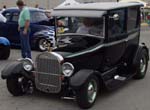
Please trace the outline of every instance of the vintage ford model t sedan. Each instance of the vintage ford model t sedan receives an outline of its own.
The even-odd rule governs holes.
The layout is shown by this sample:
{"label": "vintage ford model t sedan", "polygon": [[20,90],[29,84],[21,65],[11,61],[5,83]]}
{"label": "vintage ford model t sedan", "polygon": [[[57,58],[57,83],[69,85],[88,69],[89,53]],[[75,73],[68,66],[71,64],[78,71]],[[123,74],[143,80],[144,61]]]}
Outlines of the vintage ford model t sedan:
{"label": "vintage ford model t sedan", "polygon": [[140,8],[141,4],[137,3],[88,3],[86,4],[70,5],[62,7],[58,7],[54,9],[53,13],[52,13],[56,20],[60,20],[63,25],[59,26],[56,22],[57,42],[58,47],[51,52],[47,52],[39,54],[36,58],[34,64],[30,59],[25,59],[14,62],[6,67],[2,72],[2,78],[7,80],[7,86],[8,90],[12,95],[17,96],[22,95],[28,92],[34,87],[39,90],[46,93],[61,93],[61,97],[74,97],[81,108],[90,108],[94,103],[97,97],[100,90],[105,87],[106,89],[111,90],[117,88],[123,84],[128,80],[132,78],[141,79],[145,77],[146,72],[148,65],[149,55],[148,49],[144,43],[139,44],[140,36]]}

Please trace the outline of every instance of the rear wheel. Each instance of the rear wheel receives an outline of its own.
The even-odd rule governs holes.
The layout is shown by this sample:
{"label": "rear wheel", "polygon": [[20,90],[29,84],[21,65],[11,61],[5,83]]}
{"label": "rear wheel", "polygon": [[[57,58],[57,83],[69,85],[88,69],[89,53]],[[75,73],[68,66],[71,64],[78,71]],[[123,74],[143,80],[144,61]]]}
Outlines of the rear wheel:
{"label": "rear wheel", "polygon": [[82,108],[86,109],[91,107],[95,102],[98,94],[99,88],[99,82],[97,77],[96,76],[93,76],[89,77],[89,78],[86,82],[80,89],[81,90],[77,90],[76,94],[77,100],[78,105]]}
{"label": "rear wheel", "polygon": [[143,49],[140,54],[138,59],[137,60],[136,71],[135,69],[136,75],[133,77],[136,79],[143,79],[145,77],[148,65],[148,54],[146,50],[144,49]]}
{"label": "rear wheel", "polygon": [[28,92],[29,92],[29,91],[31,87],[32,86],[33,86],[32,82],[24,77],[22,76],[23,77],[16,76],[15,77],[11,77],[6,80],[7,84],[7,88],[10,93],[14,96],[21,96]]}
{"label": "rear wheel", "polygon": [[43,38],[39,39],[39,40],[37,44],[39,45],[37,45],[40,52],[41,50],[42,52],[47,50],[46,44],[47,45],[49,43],[47,39]]}

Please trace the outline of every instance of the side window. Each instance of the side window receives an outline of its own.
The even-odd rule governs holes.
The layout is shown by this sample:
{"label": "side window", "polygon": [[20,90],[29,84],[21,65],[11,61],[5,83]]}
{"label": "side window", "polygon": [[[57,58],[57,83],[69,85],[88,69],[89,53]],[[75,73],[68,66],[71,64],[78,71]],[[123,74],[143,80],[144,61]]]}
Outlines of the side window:
{"label": "side window", "polygon": [[7,12],[3,14],[7,20],[8,21],[10,21],[11,17],[11,13],[9,12]]}
{"label": "side window", "polygon": [[129,31],[133,29],[137,28],[137,23],[138,11],[137,7],[130,7],[132,8],[128,8],[128,15],[127,28],[128,32]]}
{"label": "side window", "polygon": [[108,31],[108,35],[110,38],[114,38],[119,35],[125,32],[125,9],[121,9],[119,10],[115,10],[110,12],[109,16]]}
{"label": "side window", "polygon": [[33,13],[29,15],[31,15],[31,21],[32,23],[36,23],[38,20],[38,13],[36,12],[31,12]]}
{"label": "side window", "polygon": [[19,17],[19,13],[13,13],[12,20],[14,22],[18,22]]}
{"label": "side window", "polygon": [[40,22],[43,21],[48,20],[48,18],[44,12],[40,12],[36,11],[38,12],[34,11],[36,12],[31,12],[31,22],[34,23]]}

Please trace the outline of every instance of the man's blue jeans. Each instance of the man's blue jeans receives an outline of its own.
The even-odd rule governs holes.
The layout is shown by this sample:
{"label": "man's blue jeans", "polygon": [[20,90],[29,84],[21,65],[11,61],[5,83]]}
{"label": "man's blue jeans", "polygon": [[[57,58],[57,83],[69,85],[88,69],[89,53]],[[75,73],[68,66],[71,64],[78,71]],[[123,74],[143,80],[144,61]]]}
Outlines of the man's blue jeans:
{"label": "man's blue jeans", "polygon": [[27,32],[27,34],[23,34],[24,28],[21,28],[20,31],[20,36],[21,46],[21,50],[22,58],[31,58],[31,51],[29,39],[30,31]]}

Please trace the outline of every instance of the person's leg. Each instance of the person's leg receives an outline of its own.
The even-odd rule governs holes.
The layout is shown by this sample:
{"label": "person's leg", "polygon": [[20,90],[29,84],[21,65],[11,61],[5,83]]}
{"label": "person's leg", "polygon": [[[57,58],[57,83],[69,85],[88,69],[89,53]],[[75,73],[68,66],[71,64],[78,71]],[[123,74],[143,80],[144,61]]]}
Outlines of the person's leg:
{"label": "person's leg", "polygon": [[22,58],[26,58],[25,46],[24,41],[24,37],[23,32],[24,31],[20,30],[20,36],[21,48],[21,54]]}
{"label": "person's leg", "polygon": [[25,47],[26,57],[31,59],[32,58],[31,55],[31,51],[29,39],[30,32],[29,30],[26,36],[25,34]]}

